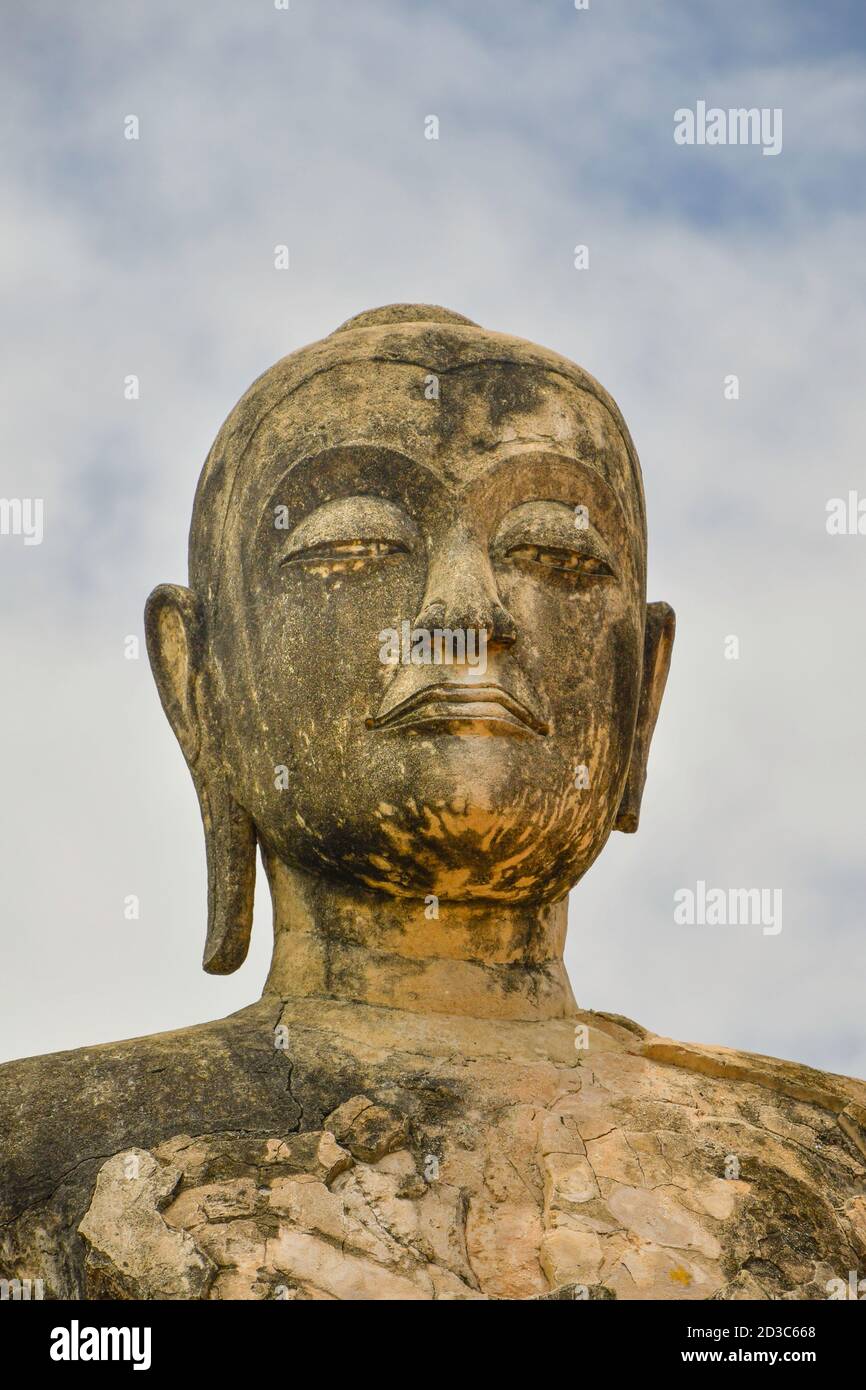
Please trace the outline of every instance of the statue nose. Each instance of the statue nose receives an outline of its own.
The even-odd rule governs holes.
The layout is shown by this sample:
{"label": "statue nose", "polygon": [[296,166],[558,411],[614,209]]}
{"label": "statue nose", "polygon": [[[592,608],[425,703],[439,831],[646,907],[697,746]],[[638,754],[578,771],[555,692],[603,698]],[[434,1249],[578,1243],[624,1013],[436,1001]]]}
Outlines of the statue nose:
{"label": "statue nose", "polygon": [[444,629],[485,632],[488,646],[508,647],[514,643],[518,634],[514,620],[499,598],[486,555],[475,559],[464,552],[450,555],[446,568],[431,576],[424,602],[415,620],[415,627],[429,630]]}

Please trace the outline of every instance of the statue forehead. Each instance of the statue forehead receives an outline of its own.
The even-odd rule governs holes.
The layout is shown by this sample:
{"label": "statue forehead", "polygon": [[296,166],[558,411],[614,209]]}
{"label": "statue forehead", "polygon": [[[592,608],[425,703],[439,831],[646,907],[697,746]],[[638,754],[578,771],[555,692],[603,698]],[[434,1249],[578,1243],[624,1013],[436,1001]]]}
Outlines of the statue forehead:
{"label": "statue forehead", "polygon": [[422,463],[446,484],[470,484],[506,455],[544,450],[578,458],[596,467],[605,480],[619,476],[632,480],[627,447],[610,413],[595,396],[554,372],[521,363],[482,362],[434,373],[411,363],[359,361],[329,367],[282,399],[262,422],[248,448],[237,499],[268,491],[297,465],[345,447],[349,461],[352,445],[376,446]]}
{"label": "statue forehead", "polygon": [[[643,494],[636,452],[616,403],[591,375],[559,354],[524,340],[485,330],[446,311],[410,307],[412,312],[445,316],[408,322],[400,321],[408,306],[391,306],[353,320],[332,335],[279,361],[254,382],[229,415],[210,452],[199,482],[190,537],[190,575],[194,587],[213,596],[225,524],[232,507],[275,484],[280,474],[304,458],[343,443],[366,442],[393,447],[430,463],[435,453],[439,462],[465,476],[492,446],[537,442],[554,451],[578,452],[599,466],[629,503],[626,510],[643,536],[645,530]],[[439,395],[428,399],[424,392],[435,380]]]}

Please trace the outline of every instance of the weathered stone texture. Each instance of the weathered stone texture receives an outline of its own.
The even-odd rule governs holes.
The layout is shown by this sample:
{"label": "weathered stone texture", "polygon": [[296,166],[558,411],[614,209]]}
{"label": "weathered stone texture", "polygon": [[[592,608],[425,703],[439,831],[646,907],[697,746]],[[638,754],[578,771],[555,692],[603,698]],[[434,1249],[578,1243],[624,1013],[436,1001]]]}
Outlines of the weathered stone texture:
{"label": "weathered stone texture", "polygon": [[[17,1144],[32,1168],[59,1178],[53,1192],[4,1174],[3,1275],[43,1279],[54,1297],[307,1299],[826,1298],[828,1282],[866,1261],[866,1087],[859,1083],[749,1054],[679,1045],[675,1061],[659,1059],[673,1045],[601,1015],[579,1014],[589,1029],[589,1049],[574,1051],[574,1022],[429,1021],[365,1006],[268,999],[221,1024],[124,1045],[72,1054],[51,1075],[28,1062],[7,1064],[2,1096],[18,1091]],[[164,1086],[160,1121],[145,1115],[155,1084]],[[78,1066],[82,1085],[74,1101],[63,1087]],[[288,1049],[274,1049],[274,1026],[288,1028]],[[63,1131],[67,1148],[57,1163],[52,1146]],[[41,1083],[41,1108],[25,1087]],[[210,1128],[198,1125],[206,1096]],[[328,1085],[321,1085],[321,1058],[327,1058]]]}

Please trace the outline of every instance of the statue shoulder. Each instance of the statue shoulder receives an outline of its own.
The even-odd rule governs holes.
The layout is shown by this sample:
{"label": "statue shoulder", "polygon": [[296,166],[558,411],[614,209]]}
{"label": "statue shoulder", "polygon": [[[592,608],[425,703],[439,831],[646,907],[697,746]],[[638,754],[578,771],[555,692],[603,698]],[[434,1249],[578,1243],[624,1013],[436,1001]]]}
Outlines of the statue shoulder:
{"label": "statue shoulder", "polygon": [[[769,1056],[725,1047],[682,1042],[649,1034],[628,1050],[665,1070],[672,1068],[691,1076],[694,1089],[715,1097],[718,1110],[729,1108],[750,1124],[778,1138],[782,1132],[811,1146],[820,1146],[823,1155],[841,1161],[847,1171],[862,1180],[866,1159],[866,1081]],[[823,1168],[820,1183],[829,1184],[829,1169]]]}
{"label": "statue shoulder", "polygon": [[101,1160],[130,1145],[149,1147],[175,1134],[255,1128],[279,1133],[296,1123],[300,1111],[287,1089],[287,1057],[273,1042],[280,1002],[267,999],[219,1021],[164,1033],[13,1061],[0,1066],[0,1225],[16,1220],[25,1210],[38,1206],[69,1184],[90,1183]]}
{"label": "statue shoulder", "polygon": [[753,1084],[794,1101],[815,1105],[838,1116],[848,1116],[862,1126],[866,1126],[866,1082],[836,1073],[822,1071],[800,1063],[716,1045],[697,1044],[646,1034],[633,1050],[648,1059],[722,1080]]}

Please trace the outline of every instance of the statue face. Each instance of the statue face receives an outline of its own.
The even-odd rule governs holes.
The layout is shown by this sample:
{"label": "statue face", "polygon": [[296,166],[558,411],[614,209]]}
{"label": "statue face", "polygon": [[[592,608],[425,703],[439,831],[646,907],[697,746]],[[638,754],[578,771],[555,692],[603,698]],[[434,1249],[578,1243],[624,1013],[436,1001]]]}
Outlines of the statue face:
{"label": "statue face", "polygon": [[[291,863],[402,895],[519,901],[559,898],[591,865],[612,828],[628,769],[639,696],[645,606],[639,502],[623,438],[602,403],[550,370],[504,363],[469,364],[441,375],[438,400],[425,398],[425,369],[414,364],[365,362],[330,367],[309,380],[266,416],[253,436],[223,538],[218,622],[209,622],[208,682],[219,720],[232,793],[249,812],[268,851]],[[435,630],[465,633],[469,660],[443,636],[436,655]],[[388,631],[415,638],[413,650],[387,640]]]}

